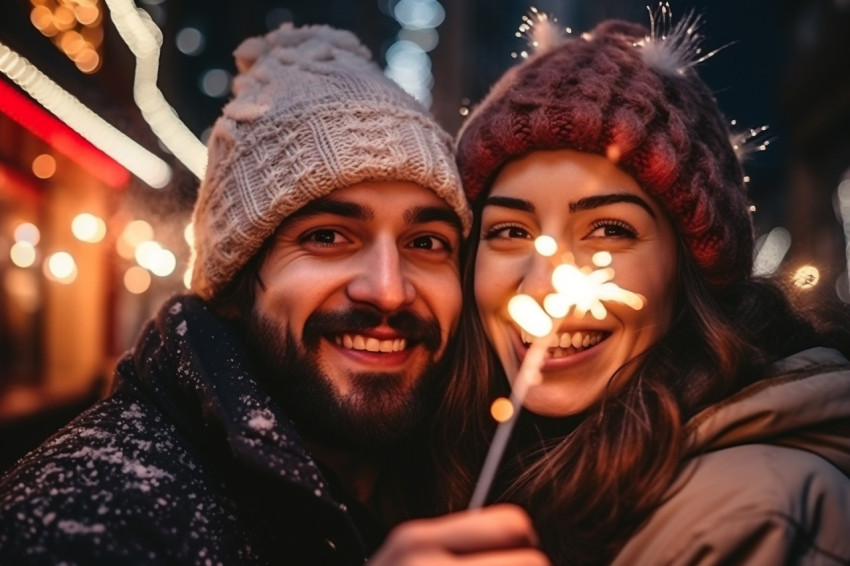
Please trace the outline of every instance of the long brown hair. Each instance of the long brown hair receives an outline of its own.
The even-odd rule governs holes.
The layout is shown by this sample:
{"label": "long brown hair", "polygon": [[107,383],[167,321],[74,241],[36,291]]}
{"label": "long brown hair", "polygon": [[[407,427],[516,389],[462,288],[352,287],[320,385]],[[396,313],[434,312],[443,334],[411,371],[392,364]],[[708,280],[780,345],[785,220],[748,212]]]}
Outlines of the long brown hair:
{"label": "long brown hair", "polygon": [[[698,411],[764,377],[766,365],[793,352],[819,344],[850,347],[847,324],[838,324],[819,332],[815,323],[794,308],[784,292],[772,282],[754,277],[719,292],[708,287],[683,245],[679,243],[679,291],[675,317],[668,332],[648,350],[612,376],[605,397],[566,434],[512,447],[513,452],[502,466],[491,501],[516,501],[530,511],[545,549],[557,563],[598,564],[609,562],[640,523],[660,504],[683,462],[683,424]],[[508,384],[500,364],[487,342],[474,299],[474,267],[482,197],[476,207],[476,220],[464,258],[464,304],[458,350],[463,356],[438,418],[438,464],[448,511],[465,508],[495,426],[487,411],[494,396],[507,393]]]}

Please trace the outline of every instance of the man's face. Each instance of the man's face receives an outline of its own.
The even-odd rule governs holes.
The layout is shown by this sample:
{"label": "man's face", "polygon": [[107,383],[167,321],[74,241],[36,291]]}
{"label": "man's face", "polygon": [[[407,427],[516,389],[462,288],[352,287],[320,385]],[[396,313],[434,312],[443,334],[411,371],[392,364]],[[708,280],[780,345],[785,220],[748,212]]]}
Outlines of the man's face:
{"label": "man's face", "polygon": [[259,286],[249,326],[272,390],[305,437],[328,445],[365,447],[390,443],[408,434],[431,408],[432,392],[443,377],[439,364],[458,319],[461,300],[458,261],[461,225],[452,209],[431,191],[410,182],[363,182],[338,190],[303,207],[284,221],[276,233],[269,252],[258,272],[263,285]]}

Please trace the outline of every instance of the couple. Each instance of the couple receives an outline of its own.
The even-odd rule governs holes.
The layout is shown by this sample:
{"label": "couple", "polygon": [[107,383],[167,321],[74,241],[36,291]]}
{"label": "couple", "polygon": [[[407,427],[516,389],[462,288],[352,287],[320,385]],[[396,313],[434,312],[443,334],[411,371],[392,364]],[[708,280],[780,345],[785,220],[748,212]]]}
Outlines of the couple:
{"label": "couple", "polygon": [[[850,562],[850,372],[846,323],[813,322],[793,308],[777,284],[751,276],[753,235],[741,169],[724,121],[709,90],[682,56],[681,36],[652,37],[640,26],[609,20],[581,38],[562,40],[549,32],[536,53],[502,78],[461,129],[456,146],[414,101],[384,77],[352,34],[324,27],[283,28],[238,47],[235,95],[212,130],[208,168],[194,212],[195,257],[192,293],[167,301],[117,367],[114,392],[26,456],[0,482],[0,564],[459,564],[840,564]],[[490,402],[507,393],[533,338],[509,316],[506,305],[519,292],[542,304],[553,291],[552,272],[563,261],[590,270],[639,302],[628,304],[608,296],[586,314],[575,308],[557,318],[541,372],[542,382],[530,389],[488,501],[509,503],[465,512],[493,432]],[[548,257],[535,252],[535,239],[549,235],[558,250]]]}

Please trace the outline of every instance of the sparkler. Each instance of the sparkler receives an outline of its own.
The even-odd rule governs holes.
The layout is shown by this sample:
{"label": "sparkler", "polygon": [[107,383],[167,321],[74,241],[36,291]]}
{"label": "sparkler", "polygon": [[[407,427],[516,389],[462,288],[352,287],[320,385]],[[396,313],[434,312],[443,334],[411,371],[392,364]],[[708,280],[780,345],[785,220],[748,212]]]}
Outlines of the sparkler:
{"label": "sparkler", "polygon": [[[565,254],[566,261],[553,269],[552,283],[556,292],[545,296],[542,306],[530,295],[516,294],[508,303],[509,314],[524,330],[534,337],[513,382],[511,396],[507,403],[502,398],[496,401],[505,406],[494,436],[469,504],[469,509],[477,509],[483,506],[528,390],[542,380],[541,371],[549,348],[557,331],[559,322],[571,313],[579,319],[589,312],[595,318],[602,321],[608,314],[603,302],[619,302],[637,310],[644,308],[643,296],[621,288],[613,282],[614,270],[610,266],[612,258],[609,252],[599,252],[592,257],[592,262],[599,269],[577,267],[571,254]],[[535,247],[538,253],[547,257],[554,256],[557,251],[555,239],[545,235],[535,239]]]}

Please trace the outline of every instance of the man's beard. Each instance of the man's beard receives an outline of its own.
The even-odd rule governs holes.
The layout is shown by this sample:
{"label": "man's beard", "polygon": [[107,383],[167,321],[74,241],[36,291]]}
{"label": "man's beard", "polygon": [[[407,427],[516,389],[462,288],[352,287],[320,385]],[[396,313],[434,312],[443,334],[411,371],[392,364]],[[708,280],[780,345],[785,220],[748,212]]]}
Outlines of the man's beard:
{"label": "man's beard", "polygon": [[321,368],[318,349],[321,337],[361,333],[382,323],[382,316],[364,308],[335,313],[315,312],[305,321],[303,342],[297,341],[290,328],[283,328],[263,314],[253,310],[248,324],[253,349],[260,374],[260,379],[274,401],[280,405],[304,438],[330,448],[367,451],[392,447],[414,434],[423,423],[425,415],[434,414],[439,394],[446,379],[446,355],[439,360],[435,358],[440,345],[440,328],[438,323],[407,312],[399,313],[388,318],[386,323],[407,337],[409,346],[418,343],[432,356],[413,383],[401,373],[387,372],[365,372],[349,375],[352,391],[344,396],[339,393],[332,381]]}

